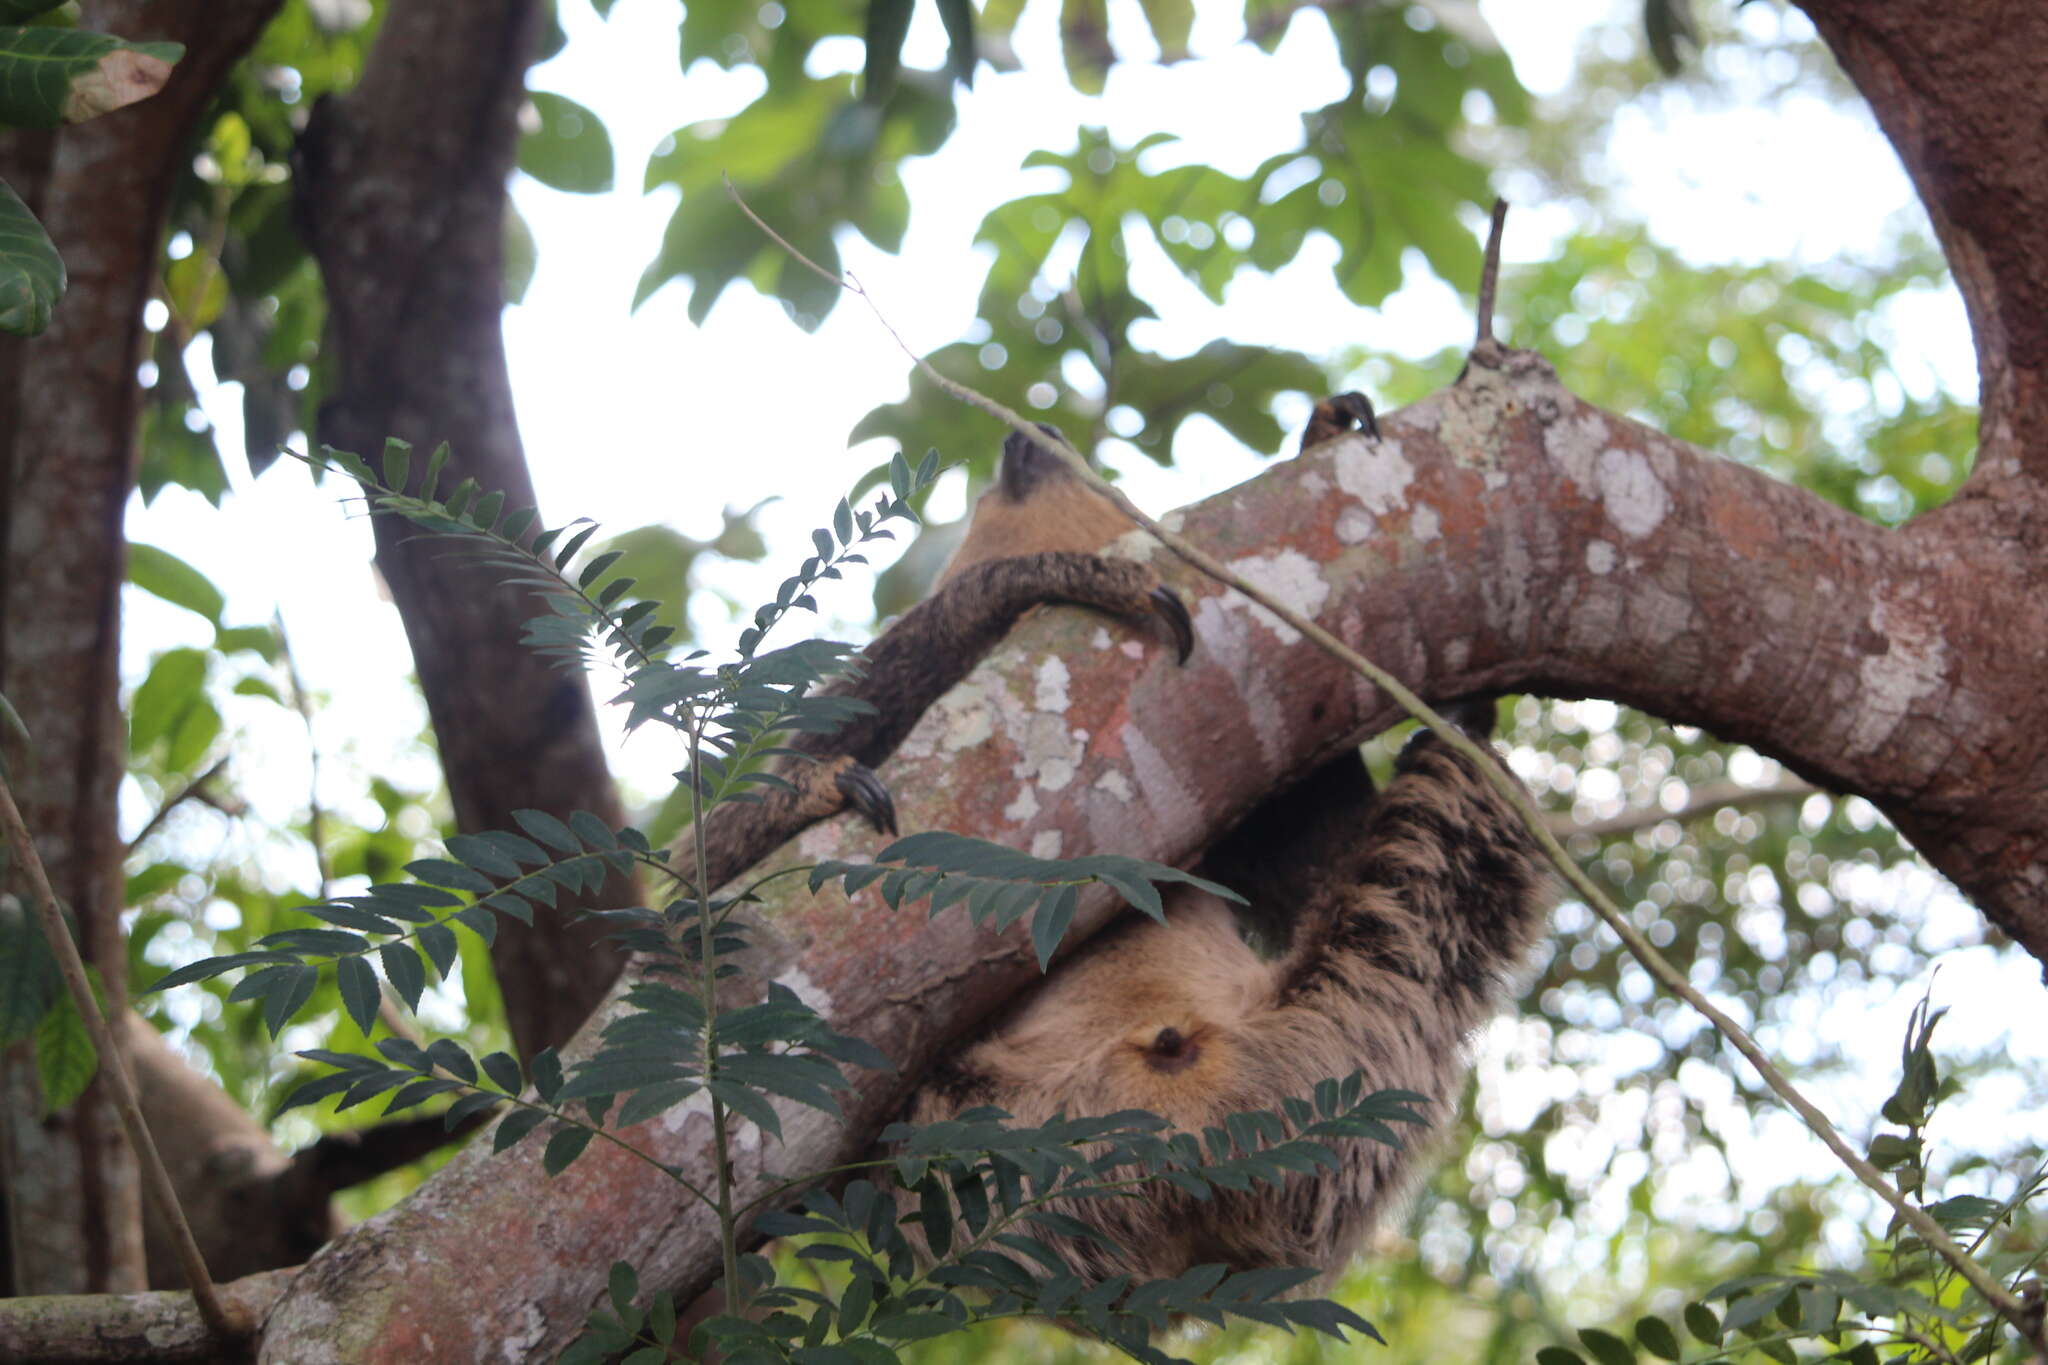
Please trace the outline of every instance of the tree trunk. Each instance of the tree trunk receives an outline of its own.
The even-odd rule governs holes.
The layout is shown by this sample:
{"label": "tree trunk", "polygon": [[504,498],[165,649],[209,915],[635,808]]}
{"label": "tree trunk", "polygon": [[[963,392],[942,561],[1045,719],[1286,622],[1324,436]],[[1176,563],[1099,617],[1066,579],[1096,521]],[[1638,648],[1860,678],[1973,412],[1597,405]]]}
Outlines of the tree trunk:
{"label": "tree trunk", "polygon": [[[126,760],[125,728],[119,709],[119,592],[126,572],[122,519],[135,472],[143,309],[152,289],[168,203],[186,145],[219,84],[278,8],[278,0],[221,0],[210,6],[109,0],[84,5],[84,25],[135,39],[171,39],[188,49],[161,92],[137,105],[55,134],[9,134],[0,145],[0,172],[36,210],[66,263],[70,286],[44,336],[0,348],[0,484],[9,498],[0,519],[0,685],[34,736],[34,759],[17,775],[20,802],[58,895],[75,915],[83,954],[98,970],[110,1001],[126,997],[126,952],[119,925],[123,883],[115,798]],[[13,1232],[12,1287],[17,1293],[142,1288],[145,1280],[136,1168],[97,1082],[74,1108],[44,1123],[26,1048],[0,1058],[0,1173]]]}
{"label": "tree trunk", "polygon": [[[413,442],[418,466],[438,441],[452,444],[443,489],[466,477],[506,494],[506,509],[536,504],[515,421],[501,336],[505,183],[513,165],[526,72],[544,7],[535,0],[439,0],[390,10],[356,90],[321,103],[303,138],[295,192],[326,286],[338,387],[319,415],[320,440],[376,461],[387,435]],[[523,621],[545,610],[531,594],[499,585],[495,572],[451,555],[446,545],[393,518],[377,519],[378,562],[406,626],[461,829],[512,829],[515,809],[588,810],[613,827],[623,822],[584,680],[520,646]],[[569,922],[576,905],[530,929],[505,923],[492,949],[516,1043],[525,1056],[567,1039],[589,1014],[622,964],[595,926]],[[615,907],[635,903],[634,887],[620,877],[592,903]]]}

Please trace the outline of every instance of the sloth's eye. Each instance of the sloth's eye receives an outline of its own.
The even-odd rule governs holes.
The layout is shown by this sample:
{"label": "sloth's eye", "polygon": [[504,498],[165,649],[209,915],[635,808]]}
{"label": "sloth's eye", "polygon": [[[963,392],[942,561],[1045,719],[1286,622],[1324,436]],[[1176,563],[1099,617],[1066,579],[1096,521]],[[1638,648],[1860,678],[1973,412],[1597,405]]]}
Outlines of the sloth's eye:
{"label": "sloth's eye", "polygon": [[1185,1041],[1180,1033],[1172,1027],[1167,1027],[1160,1030],[1153,1041],[1151,1050],[1160,1057],[1169,1058],[1178,1057],[1184,1049]]}

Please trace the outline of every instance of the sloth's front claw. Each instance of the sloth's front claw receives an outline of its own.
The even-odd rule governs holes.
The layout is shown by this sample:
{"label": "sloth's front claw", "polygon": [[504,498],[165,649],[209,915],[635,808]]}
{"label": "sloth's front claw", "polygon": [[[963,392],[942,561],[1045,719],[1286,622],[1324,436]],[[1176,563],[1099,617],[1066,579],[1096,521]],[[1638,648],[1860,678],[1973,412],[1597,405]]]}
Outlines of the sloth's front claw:
{"label": "sloth's front claw", "polygon": [[1183,600],[1171,588],[1161,585],[1151,589],[1148,595],[1152,610],[1166,625],[1175,643],[1178,664],[1185,664],[1190,656],[1195,641],[1191,619]]}
{"label": "sloth's front claw", "polygon": [[1304,450],[1355,429],[1378,441],[1380,436],[1375,413],[1369,399],[1356,392],[1345,392],[1325,399],[1316,405],[1301,438],[1300,449]]}
{"label": "sloth's front claw", "polygon": [[859,813],[877,832],[893,836],[897,834],[896,813],[892,795],[876,773],[864,764],[849,760],[834,775],[833,780],[837,790],[847,805]]}

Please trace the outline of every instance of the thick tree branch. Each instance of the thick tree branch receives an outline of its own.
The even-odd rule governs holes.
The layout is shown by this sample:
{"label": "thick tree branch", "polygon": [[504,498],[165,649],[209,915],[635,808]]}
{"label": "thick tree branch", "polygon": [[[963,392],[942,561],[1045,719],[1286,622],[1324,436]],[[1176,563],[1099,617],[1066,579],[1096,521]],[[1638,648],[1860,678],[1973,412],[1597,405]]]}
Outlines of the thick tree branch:
{"label": "thick tree branch", "polygon": [[[501,339],[505,183],[513,165],[524,82],[544,7],[534,0],[440,0],[390,9],[357,89],[322,103],[302,140],[296,184],[301,216],[327,285],[340,383],[319,417],[319,439],[375,460],[387,435],[412,441],[423,454],[444,439],[453,447],[442,487],[466,477],[506,495],[508,508],[536,504],[518,433]],[[623,823],[585,683],[519,645],[524,621],[544,608],[395,518],[377,519],[378,562],[406,626],[461,829],[511,828],[514,809],[588,810],[610,825]],[[532,930],[507,923],[492,949],[516,1041],[524,1055],[565,1040],[588,1015],[621,964],[598,927],[562,917]],[[592,904],[623,906],[636,898],[629,880],[616,879]]]}
{"label": "thick tree branch", "polygon": [[[1383,421],[1384,441],[1344,438],[1177,517],[1194,542],[1231,546],[1226,563],[1374,656],[1427,699],[1519,689],[1608,696],[1757,746],[1827,784],[1867,794],[1901,821],[1990,781],[2037,792],[2042,778],[2011,767],[1990,775],[1947,717],[2014,699],[2033,686],[2028,670],[1985,641],[1955,634],[1951,602],[1978,582],[1952,579],[1909,538],[1872,527],[1806,493],[1696,452],[1573,399],[1538,357],[1508,352],[1497,369],[1475,365],[1464,383]],[[932,711],[886,768],[906,829],[949,827],[1070,856],[1104,850],[1184,862],[1278,785],[1398,715],[1379,693],[1236,594],[1182,574],[1199,642],[1184,670],[1153,651],[1118,649],[1115,629],[1079,612],[1053,612],[1026,626]],[[429,1318],[448,1334],[451,1307],[546,1284],[525,1349],[560,1344],[614,1255],[634,1260],[647,1280],[700,1289],[717,1271],[710,1220],[638,1163],[596,1153],[551,1186],[540,1177],[538,1147],[491,1158],[473,1146],[381,1227],[406,1260],[374,1268],[347,1240],[314,1262],[277,1317],[279,1350],[347,1303],[377,1302],[382,1321],[358,1319],[348,1349],[370,1354]],[[786,1142],[765,1151],[743,1138],[735,1164],[742,1202],[774,1189],[774,1175],[855,1161],[931,1056],[1036,977],[1027,945],[978,933],[957,916],[892,915],[866,894],[854,901],[774,897],[766,911],[789,946],[760,965],[906,1066],[902,1076],[862,1078],[842,1128],[807,1110],[785,1113]],[[1949,860],[1955,874],[2020,941],[2048,950],[2048,924],[2011,877]],[[692,1109],[638,1129],[633,1137],[701,1183],[709,1181],[705,1115]],[[874,841],[842,820],[798,840],[803,856],[860,856]],[[507,1255],[493,1228],[539,1225],[533,1261]],[[660,1201],[677,1211],[666,1225],[625,1227],[609,1213]],[[2025,829],[2016,804],[2008,841],[2041,847],[2040,812]],[[1092,932],[1112,909],[1099,900],[1083,905],[1076,930]],[[463,1331],[497,1333],[503,1318],[480,1311]],[[1216,734],[1241,736],[1219,762]]]}
{"label": "thick tree branch", "polygon": [[[1925,6],[1878,0],[1801,0],[1801,4],[1863,95],[1907,168],[1931,217],[1970,313],[1981,383],[1981,451],[1964,499],[1971,513],[2011,528],[2031,519],[2037,550],[2043,481],[2048,479],[2048,140],[2043,137],[2043,92],[2048,83],[2048,7],[2031,0],[1993,0],[1965,5]],[[2023,507],[1999,506],[2019,478],[2030,484]]]}
{"label": "thick tree branch", "polygon": [[[0,1305],[0,1360],[31,1362],[43,1365],[214,1365],[231,1359],[197,1313],[189,1293],[150,1292],[116,1295],[67,1295],[17,1298]],[[269,1271],[220,1286],[228,1323],[241,1336],[251,1335],[298,1270]]]}
{"label": "thick tree branch", "polygon": [[[84,5],[84,24],[132,38],[178,40],[187,50],[160,93],[127,109],[50,134],[0,135],[0,175],[27,198],[66,261],[70,284],[44,336],[0,343],[0,512],[0,683],[36,740],[38,762],[20,777],[20,802],[58,896],[77,918],[84,957],[99,970],[110,999],[125,999],[127,953],[118,919],[123,883],[115,800],[125,761],[125,730],[119,712],[119,591],[126,572],[122,519],[135,472],[143,309],[155,279],[167,206],[196,126],[225,76],[277,9],[279,0],[224,0],[203,7],[163,0],[102,0]],[[0,1273],[19,1292],[142,1287],[141,1205],[136,1173],[100,1086],[51,1123],[37,1123],[31,1070],[10,1060],[0,1068],[0,1106],[8,1206],[20,1258]]]}

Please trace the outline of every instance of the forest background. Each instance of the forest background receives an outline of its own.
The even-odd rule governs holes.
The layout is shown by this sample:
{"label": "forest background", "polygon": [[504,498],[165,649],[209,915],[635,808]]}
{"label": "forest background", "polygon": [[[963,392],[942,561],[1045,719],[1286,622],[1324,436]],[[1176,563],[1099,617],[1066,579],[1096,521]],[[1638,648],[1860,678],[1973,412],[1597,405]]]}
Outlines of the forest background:
{"label": "forest background", "polygon": [[[1109,5],[1099,31],[1041,5],[983,12],[985,52],[1020,66],[952,86],[936,10],[913,17],[898,101],[864,146],[840,112],[865,60],[858,7],[691,6],[677,63],[672,4],[565,0],[560,54],[531,68],[504,326],[521,431],[543,508],[599,518],[645,580],[690,585],[688,627],[721,645],[838,490],[900,446],[957,461],[900,564],[825,600],[826,630],[856,636],[915,596],[992,457],[997,431],[918,385],[867,311],[795,272],[732,211],[716,182],[728,170],[762,211],[855,272],[909,341],[989,392],[1082,432],[1141,505],[1161,510],[1239,481],[1280,452],[1319,393],[1358,386],[1393,408],[1447,382],[1459,365],[1489,184],[1514,200],[1501,330],[1548,355],[1576,393],[1895,524],[1943,499],[1969,469],[1975,380],[1961,307],[1897,162],[1797,11],[1764,4],[1698,6],[1703,43],[1660,72],[1635,4],[1341,7]],[[278,14],[179,192],[155,302],[140,492],[126,522],[136,555],[122,647],[133,768],[121,791],[127,866],[133,977],[246,943],[318,891],[422,857],[452,817],[395,614],[372,606],[368,527],[270,446],[305,430],[323,390],[320,285],[308,259],[273,242],[290,129],[318,94],[351,85],[383,7],[295,0]],[[1569,902],[1518,1010],[1483,1037],[1468,1127],[1405,1227],[1342,1287],[1408,1358],[1521,1359],[1568,1324],[1628,1319],[1749,1268],[1857,1264],[1876,1221],[1871,1202],[1751,1089],[1754,1082]],[[1649,935],[1854,1130],[1889,1093],[1908,1010],[1930,988],[1951,1011],[1939,1039],[1966,1092],[1942,1113],[1956,1137],[1943,1189],[2003,1197],[2039,1143],[2042,1043],[2008,1023],[2036,974],[1861,801],[1797,791],[1768,759],[1603,702],[1521,702],[1509,736],[1515,768],[1585,832],[1572,844]],[[248,1017],[188,998],[151,1002],[152,1021],[257,1115],[297,1078]],[[423,1013],[483,1048],[513,1031],[475,953]],[[1299,151],[1302,116],[1349,105],[1402,129],[1319,164]],[[630,807],[657,812],[675,756],[611,744]],[[293,1029],[288,1045],[352,1047],[337,1004],[329,1026]],[[345,1120],[295,1113],[275,1129],[287,1147]],[[357,1215],[402,1194],[411,1171],[350,1194]],[[1010,1333],[1009,1347],[1042,1358],[1090,1348]],[[826,163],[851,145],[861,176],[833,176]]]}

